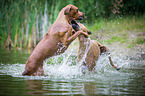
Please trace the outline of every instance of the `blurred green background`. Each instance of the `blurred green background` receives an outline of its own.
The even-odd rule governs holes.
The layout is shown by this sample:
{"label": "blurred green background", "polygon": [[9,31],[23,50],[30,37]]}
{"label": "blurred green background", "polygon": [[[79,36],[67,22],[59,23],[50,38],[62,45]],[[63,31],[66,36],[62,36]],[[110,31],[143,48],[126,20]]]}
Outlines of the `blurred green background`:
{"label": "blurred green background", "polygon": [[[69,4],[72,4],[78,7],[80,11],[85,12],[86,16],[83,21],[80,22],[84,23],[87,27],[87,28],[93,32],[92,39],[95,39],[103,43],[107,44],[111,44],[112,42],[129,43],[128,47],[130,48],[135,44],[144,44],[145,42],[145,37],[144,39],[145,33],[145,0],[0,0],[0,48],[4,48],[11,49],[13,48],[18,49],[33,49],[37,44],[43,37],[47,31],[56,19],[60,10],[64,7]],[[130,36],[130,34],[136,34],[139,36],[135,38],[134,37],[129,40],[131,42],[128,42],[128,36]]]}

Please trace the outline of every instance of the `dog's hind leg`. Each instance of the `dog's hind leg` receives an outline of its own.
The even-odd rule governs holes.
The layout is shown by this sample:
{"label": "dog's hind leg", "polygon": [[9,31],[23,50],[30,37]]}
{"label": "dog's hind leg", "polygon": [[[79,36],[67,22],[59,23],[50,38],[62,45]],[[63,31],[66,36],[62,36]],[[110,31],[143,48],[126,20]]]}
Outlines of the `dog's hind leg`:
{"label": "dog's hind leg", "polygon": [[[107,53],[107,55],[111,55],[110,54],[107,47],[102,45],[99,43],[100,44],[100,48],[101,54],[105,52]],[[109,59],[111,66],[117,70],[120,70],[120,68],[114,65],[113,60],[112,62],[111,56],[109,56]]]}

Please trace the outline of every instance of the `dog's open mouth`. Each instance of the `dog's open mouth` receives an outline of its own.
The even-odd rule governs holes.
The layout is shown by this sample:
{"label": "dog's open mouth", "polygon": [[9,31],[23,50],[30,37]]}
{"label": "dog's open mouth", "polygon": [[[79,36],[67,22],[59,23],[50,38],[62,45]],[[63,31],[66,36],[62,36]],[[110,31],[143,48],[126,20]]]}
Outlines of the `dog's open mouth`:
{"label": "dog's open mouth", "polygon": [[71,22],[72,26],[75,31],[78,31],[80,27],[75,20],[72,20]]}
{"label": "dog's open mouth", "polygon": [[83,17],[81,16],[79,16],[79,20],[83,20]]}

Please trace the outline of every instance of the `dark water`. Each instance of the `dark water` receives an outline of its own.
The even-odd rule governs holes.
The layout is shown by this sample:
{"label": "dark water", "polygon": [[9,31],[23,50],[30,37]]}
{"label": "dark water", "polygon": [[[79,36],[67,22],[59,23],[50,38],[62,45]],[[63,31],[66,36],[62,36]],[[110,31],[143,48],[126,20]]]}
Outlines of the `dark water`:
{"label": "dark water", "polygon": [[67,54],[58,56],[51,59],[46,62],[45,61],[44,67],[45,73],[49,76],[21,76],[22,71],[23,72],[27,59],[29,56],[28,52],[24,51],[17,51],[11,50],[13,51],[0,50],[0,96],[10,96],[14,95],[17,96],[26,95],[28,96],[35,95],[39,96],[44,95],[82,95],[90,96],[97,95],[120,95],[141,96],[145,95],[145,64],[144,60],[131,60],[127,58],[121,58],[117,56],[113,58],[114,63],[121,67],[121,70],[117,71],[111,67],[108,63],[107,57],[103,56],[100,58],[96,67],[96,73],[87,74],[83,75],[79,69],[81,69],[76,65],[75,64],[76,57],[73,53],[73,56],[70,50],[69,54]]}

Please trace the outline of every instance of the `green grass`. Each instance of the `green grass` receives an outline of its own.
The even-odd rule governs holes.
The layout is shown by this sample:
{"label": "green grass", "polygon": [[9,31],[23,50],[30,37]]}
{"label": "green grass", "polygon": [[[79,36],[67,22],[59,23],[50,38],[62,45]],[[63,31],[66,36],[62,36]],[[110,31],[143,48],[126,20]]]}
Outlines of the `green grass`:
{"label": "green grass", "polygon": [[145,32],[145,22],[144,24],[145,20],[145,16],[128,16],[124,17],[116,17],[118,18],[105,19],[101,18],[96,20],[94,24],[90,25],[91,24],[86,25],[87,28],[92,31],[93,34],[91,35],[91,39],[97,40],[104,44],[104,43],[108,45],[109,44],[115,43],[118,42],[122,44],[127,44],[127,47],[130,48],[135,45],[140,44],[144,44],[145,42],[145,38],[143,37],[138,36],[138,33],[141,32]]}
{"label": "green grass", "polygon": [[145,44],[145,38],[141,37],[138,37],[135,43],[140,44]]}
{"label": "green grass", "polygon": [[110,39],[106,40],[104,40],[104,43],[109,44],[111,44],[115,42],[126,43],[126,37],[120,37],[114,36]]}

